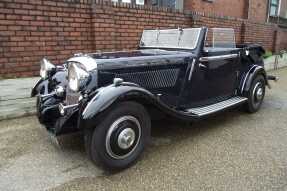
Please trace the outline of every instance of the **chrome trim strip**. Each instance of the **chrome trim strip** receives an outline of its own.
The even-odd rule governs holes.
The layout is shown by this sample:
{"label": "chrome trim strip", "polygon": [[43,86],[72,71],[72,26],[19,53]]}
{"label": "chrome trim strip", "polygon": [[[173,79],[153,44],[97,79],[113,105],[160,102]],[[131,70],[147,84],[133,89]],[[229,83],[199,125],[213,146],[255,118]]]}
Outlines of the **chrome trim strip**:
{"label": "chrome trim strip", "polygon": [[57,94],[54,92],[51,93],[43,95],[40,94],[39,96],[42,98],[49,97]]}
{"label": "chrome trim strip", "polygon": [[80,104],[74,104],[65,106],[61,103],[59,104],[63,106],[61,107],[65,110],[71,108],[76,107]]}
{"label": "chrome trim strip", "polygon": [[61,103],[60,103],[58,107],[60,113],[63,117],[66,113],[66,110],[72,108],[77,107],[79,104],[68,105],[66,106]]}
{"label": "chrome trim strip", "polygon": [[254,72],[258,70],[259,69],[263,68],[264,67],[257,65],[253,65],[255,66],[252,66],[246,74],[245,78],[243,82],[241,90],[241,95],[243,93],[244,89],[244,88],[246,84],[247,79],[250,73],[253,68],[257,67]]}
{"label": "chrome trim strip", "polygon": [[32,90],[35,89],[35,88],[42,79],[43,78],[39,78],[36,82],[32,88]]}
{"label": "chrome trim strip", "polygon": [[257,66],[252,66],[246,74],[242,85],[241,92],[242,94],[243,92],[247,78],[248,77],[251,70],[255,67]]}
{"label": "chrome trim strip", "polygon": [[88,103],[85,108],[83,112],[82,111],[82,116],[84,116],[87,111],[87,110],[92,103],[93,103],[96,98],[97,100],[98,95],[97,97],[97,93]]}
{"label": "chrome trim strip", "polygon": [[204,62],[213,61],[225,59],[235,58],[238,57],[238,54],[230,54],[226,55],[216,56],[205,57],[201,57],[199,60],[200,62]]}
{"label": "chrome trim strip", "polygon": [[199,66],[199,67],[203,68],[207,68],[207,66],[200,63]]}
{"label": "chrome trim strip", "polygon": [[[100,52],[102,51],[88,53],[85,55],[92,55],[90,54],[97,55],[107,54],[114,53],[118,53],[131,52],[135,52],[145,50],[150,50],[148,49],[139,49],[141,50],[135,49],[131,49],[133,50],[125,49],[127,50],[115,51],[110,51]],[[153,50],[165,52],[168,52],[168,50],[158,49],[153,49]]]}
{"label": "chrome trim strip", "polygon": [[193,73],[196,60],[194,59],[193,59],[190,71],[188,79],[190,81]]}
{"label": "chrome trim strip", "polygon": [[84,116],[87,111],[87,110],[89,107],[94,101],[95,100],[99,97],[99,94],[105,90],[104,87],[103,87],[98,90],[98,94],[97,92],[96,94],[87,104],[85,108],[82,113],[82,116]]}

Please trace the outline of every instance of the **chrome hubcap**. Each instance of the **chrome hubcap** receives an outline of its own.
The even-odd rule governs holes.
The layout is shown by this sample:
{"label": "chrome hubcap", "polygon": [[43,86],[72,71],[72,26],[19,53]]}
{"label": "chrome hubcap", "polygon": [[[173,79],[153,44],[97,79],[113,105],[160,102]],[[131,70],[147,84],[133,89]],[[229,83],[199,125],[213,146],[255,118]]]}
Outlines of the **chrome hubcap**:
{"label": "chrome hubcap", "polygon": [[123,149],[127,149],[131,147],[135,140],[135,133],[133,129],[129,128],[128,128],[126,129],[125,129],[119,134],[118,139],[118,143],[119,147]]}
{"label": "chrome hubcap", "polygon": [[141,127],[139,122],[138,119],[132,116],[123,116],[114,121],[111,125],[107,133],[106,138],[106,144],[105,144],[108,155],[116,159],[122,159],[127,157],[132,154],[135,149],[136,149],[138,144],[141,137]]}
{"label": "chrome hubcap", "polygon": [[262,88],[258,88],[256,92],[256,96],[257,100],[261,100],[263,95],[263,89]]}
{"label": "chrome hubcap", "polygon": [[262,100],[263,96],[263,88],[261,83],[259,82],[254,86],[253,93],[253,98],[255,102],[260,102]]}

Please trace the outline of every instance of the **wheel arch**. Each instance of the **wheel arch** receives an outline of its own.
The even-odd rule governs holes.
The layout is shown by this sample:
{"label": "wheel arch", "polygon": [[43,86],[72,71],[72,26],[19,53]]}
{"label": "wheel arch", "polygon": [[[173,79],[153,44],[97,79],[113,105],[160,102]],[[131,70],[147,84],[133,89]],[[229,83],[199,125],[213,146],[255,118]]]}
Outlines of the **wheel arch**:
{"label": "wheel arch", "polygon": [[244,78],[244,81],[241,87],[241,94],[245,95],[250,89],[251,85],[253,81],[258,75],[262,75],[264,77],[265,83],[270,89],[270,86],[268,82],[267,75],[266,71],[265,70],[262,66],[254,65],[254,66],[250,68],[250,69],[247,73]]}
{"label": "wheel arch", "polygon": [[79,116],[79,122],[78,127],[81,129],[85,128],[89,128],[97,125],[101,120],[108,112],[112,108],[117,104],[121,102],[133,101],[144,106],[149,114],[149,108],[154,107],[158,107],[156,106],[160,104],[155,95],[145,89],[141,88],[142,87],[131,85],[133,86],[127,85],[121,85],[117,86],[111,85],[106,87],[105,87],[98,92],[93,98],[89,100],[84,108],[82,108],[82,111]]}

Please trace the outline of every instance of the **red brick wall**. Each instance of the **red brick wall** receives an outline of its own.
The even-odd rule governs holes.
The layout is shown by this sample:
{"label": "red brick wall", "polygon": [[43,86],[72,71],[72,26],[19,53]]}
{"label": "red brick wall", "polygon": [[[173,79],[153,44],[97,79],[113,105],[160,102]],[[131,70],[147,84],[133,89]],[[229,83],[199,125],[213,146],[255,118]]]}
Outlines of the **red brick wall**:
{"label": "red brick wall", "polygon": [[275,47],[275,52],[279,52],[281,50],[287,50],[287,29],[280,29],[282,30],[278,30],[275,35],[276,36]]}
{"label": "red brick wall", "polygon": [[275,47],[274,48],[275,42],[275,28],[273,24],[263,24],[248,22],[244,22],[244,37],[243,41],[246,43],[255,43],[263,45],[266,50],[270,51],[274,51]]}
{"label": "red brick wall", "polygon": [[[236,43],[242,43],[242,21],[244,20],[233,18],[228,18],[208,15],[203,14],[199,14],[194,16],[194,21],[193,19],[194,26],[198,26],[198,27],[202,26],[206,26],[209,28],[233,28],[235,32],[236,38]],[[213,33],[209,32],[208,35],[208,39],[210,42],[212,37],[211,34]]]}
{"label": "red brick wall", "polygon": [[[198,12],[203,12],[207,14],[212,13],[223,16],[229,16],[238,18],[247,19],[259,22],[265,22],[267,17],[268,5],[268,0],[214,0],[213,2],[209,2],[206,0],[185,0],[184,3],[184,8]],[[285,0],[283,0],[283,3],[285,3]]]}
{"label": "red brick wall", "polygon": [[[275,25],[271,24],[261,23],[257,23],[250,21],[242,19],[236,18],[230,18],[213,16],[202,14],[198,14],[200,15],[195,16],[194,22],[194,26],[208,26],[209,28],[213,28],[217,27],[222,28],[232,28],[235,30],[236,40],[237,43],[256,43],[262,45],[266,50],[273,51],[275,47],[274,48],[275,38],[275,29],[276,31]],[[211,40],[211,37],[209,36],[208,40]]]}
{"label": "red brick wall", "polygon": [[253,21],[262,22],[266,22],[268,7],[268,0],[249,0],[249,12],[248,19]]}
{"label": "red brick wall", "polygon": [[[137,47],[141,33],[144,28],[170,28],[199,26],[218,27],[230,27],[235,28],[237,43],[252,42],[261,43],[267,50],[273,50],[274,43],[278,47],[283,47],[282,43],[274,40],[274,25],[252,23],[246,20],[226,17],[221,17],[210,14],[197,13],[189,11],[181,12],[164,8],[159,8],[144,6],[135,6],[124,4],[112,4],[108,2],[103,3],[102,1],[90,2],[93,0],[14,0],[13,4],[10,0],[2,0],[0,3],[0,77],[14,77],[38,75],[39,65],[39,60],[45,56],[50,59],[55,63],[60,63],[76,52],[107,51],[138,48]],[[283,40],[286,32],[279,35]]]}
{"label": "red brick wall", "polygon": [[169,11],[165,8],[159,8],[153,9],[146,7],[147,8],[136,6],[112,6],[108,4],[103,5],[98,5],[94,6],[93,13],[94,40],[95,49],[105,51],[128,49],[133,49],[137,48],[143,29],[167,28],[190,27],[191,25],[191,17],[186,16],[182,13],[174,11]]}
{"label": "red brick wall", "polygon": [[197,11],[195,12],[213,13],[224,16],[229,16],[241,18],[246,18],[248,10],[246,6],[247,2],[247,0],[216,0],[212,2],[210,2],[203,0],[185,0],[184,3],[184,8],[190,10]]}
{"label": "red brick wall", "polygon": [[64,0],[60,1],[42,0],[14,0],[14,3],[10,0],[2,0],[0,4],[0,76],[8,77],[19,76],[25,76],[38,75],[39,65],[39,61],[44,55],[55,62],[61,62],[73,53],[82,51],[87,52],[92,51],[92,45],[91,10],[90,3],[86,0]]}

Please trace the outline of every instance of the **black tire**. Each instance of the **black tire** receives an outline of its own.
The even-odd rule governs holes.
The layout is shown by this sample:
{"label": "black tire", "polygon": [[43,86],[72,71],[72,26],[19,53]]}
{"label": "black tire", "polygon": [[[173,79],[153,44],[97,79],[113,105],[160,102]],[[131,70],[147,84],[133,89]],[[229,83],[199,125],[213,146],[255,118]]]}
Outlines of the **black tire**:
{"label": "black tire", "polygon": [[262,75],[258,75],[253,81],[249,90],[247,93],[248,102],[245,104],[245,108],[247,112],[252,113],[257,112],[260,108],[262,104],[265,94],[265,89],[266,83],[264,78]]}
{"label": "black tire", "polygon": [[85,144],[87,152],[93,162],[107,170],[120,170],[128,167],[134,163],[142,153],[150,138],[150,134],[151,124],[149,115],[146,110],[142,105],[135,102],[122,102],[112,107],[104,116],[102,121],[93,129],[92,128],[85,130]]}

